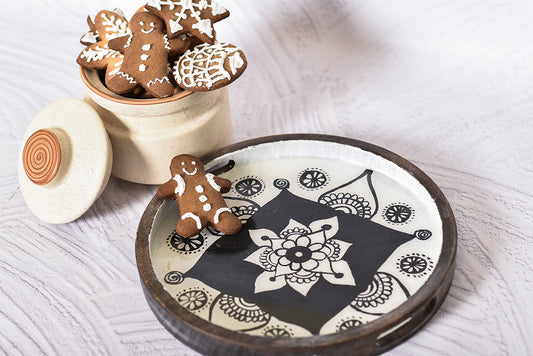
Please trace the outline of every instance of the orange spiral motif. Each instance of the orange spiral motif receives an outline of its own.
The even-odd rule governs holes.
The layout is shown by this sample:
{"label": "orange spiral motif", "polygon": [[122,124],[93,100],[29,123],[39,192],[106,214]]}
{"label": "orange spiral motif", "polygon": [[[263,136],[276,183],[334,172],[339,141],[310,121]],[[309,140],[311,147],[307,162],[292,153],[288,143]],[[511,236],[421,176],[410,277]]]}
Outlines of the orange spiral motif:
{"label": "orange spiral motif", "polygon": [[41,129],[32,134],[25,144],[23,151],[23,164],[26,174],[31,181],[38,185],[45,185],[51,182],[56,176],[59,170],[61,162],[61,148],[60,143],[57,137],[51,130],[45,129]]}

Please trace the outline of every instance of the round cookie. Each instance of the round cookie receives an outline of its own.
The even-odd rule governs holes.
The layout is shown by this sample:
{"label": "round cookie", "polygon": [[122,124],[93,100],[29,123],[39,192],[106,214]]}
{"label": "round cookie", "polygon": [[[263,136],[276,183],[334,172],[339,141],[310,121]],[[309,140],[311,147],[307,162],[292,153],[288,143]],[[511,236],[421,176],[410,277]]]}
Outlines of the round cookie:
{"label": "round cookie", "polygon": [[202,162],[193,156],[189,155],[179,155],[172,159],[170,168],[173,178],[157,189],[157,196],[163,199],[175,199],[178,204],[181,218],[176,227],[176,232],[182,236],[189,237],[197,235],[209,224],[219,231],[225,234],[235,234],[241,230],[242,224],[227,206],[222,195],[230,190],[231,181],[205,172]]}
{"label": "round cookie", "polygon": [[192,50],[188,50],[176,63],[174,67],[174,77],[179,86],[186,90],[195,91],[205,91],[218,89],[231,83],[237,79],[245,70],[247,66],[246,58],[242,50],[233,45],[226,43],[217,43],[213,45],[205,44],[197,46]]}

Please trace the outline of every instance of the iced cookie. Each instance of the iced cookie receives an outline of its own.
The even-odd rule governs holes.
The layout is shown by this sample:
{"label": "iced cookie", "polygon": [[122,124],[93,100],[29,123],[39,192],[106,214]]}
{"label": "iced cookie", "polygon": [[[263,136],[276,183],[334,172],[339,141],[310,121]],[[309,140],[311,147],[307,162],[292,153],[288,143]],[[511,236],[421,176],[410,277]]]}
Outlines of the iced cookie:
{"label": "iced cookie", "polygon": [[247,66],[246,58],[243,52],[238,48],[230,44],[224,43],[217,43],[213,45],[205,44],[197,46],[192,50],[188,50],[175,65],[173,74],[178,85],[184,89],[192,91],[205,91],[218,89],[227,85],[234,81],[243,73]]}
{"label": "iced cookie", "polygon": [[198,38],[204,42],[214,44],[216,37],[216,33],[214,29],[213,24],[229,16],[229,12],[225,8],[215,1],[209,0],[150,0],[145,7],[149,11],[163,19],[166,24],[169,37],[174,38],[184,34],[189,34]]}
{"label": "iced cookie", "polygon": [[96,29],[95,22],[95,16],[91,16],[90,14],[87,18],[87,22],[89,27],[89,31],[80,39],[80,43],[84,45],[89,46],[96,43],[100,41],[100,39]]}
{"label": "iced cookie", "polygon": [[242,225],[240,221],[227,206],[222,195],[230,190],[231,184],[229,180],[205,172],[202,162],[193,156],[187,155],[179,155],[172,159],[170,168],[173,178],[157,189],[157,196],[163,199],[175,199],[178,205],[181,218],[176,227],[176,232],[185,237],[192,237],[201,232],[207,225],[211,225],[220,232],[227,234],[235,234],[241,230]]}
{"label": "iced cookie", "polygon": [[155,97],[160,98],[171,96],[174,92],[174,88],[168,76],[168,58],[170,54],[184,52],[188,47],[189,39],[185,36],[170,40],[164,32],[164,22],[154,15],[147,12],[139,12],[134,15],[130,21],[131,34],[111,40],[109,44],[110,48],[120,51],[124,54],[124,60],[117,75],[106,83],[109,89],[117,94],[121,94],[129,91],[139,84]]}
{"label": "iced cookie", "polygon": [[77,59],[77,63],[84,68],[91,70],[106,70],[105,80],[106,84],[119,73],[124,57],[121,53],[109,47],[109,41],[115,38],[125,36],[129,34],[128,22],[121,14],[119,10],[112,11],[102,10],[93,19],[89,17],[88,22],[91,29],[91,22],[94,22],[94,30],[85,35],[81,40],[87,43],[94,40],[97,40],[81,52]]}

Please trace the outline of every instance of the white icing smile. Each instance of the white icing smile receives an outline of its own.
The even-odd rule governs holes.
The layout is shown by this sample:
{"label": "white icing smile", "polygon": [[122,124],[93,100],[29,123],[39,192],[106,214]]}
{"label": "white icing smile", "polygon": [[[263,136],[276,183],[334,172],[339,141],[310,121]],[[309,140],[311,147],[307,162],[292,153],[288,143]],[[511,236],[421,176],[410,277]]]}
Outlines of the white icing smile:
{"label": "white icing smile", "polygon": [[197,173],[198,169],[196,167],[192,173],[187,171],[185,168],[182,168],[182,171],[186,174],[190,176],[195,175]]}
{"label": "white icing smile", "polygon": [[151,28],[151,29],[147,31],[143,29],[140,30],[145,34],[149,34],[154,31],[154,28]]}

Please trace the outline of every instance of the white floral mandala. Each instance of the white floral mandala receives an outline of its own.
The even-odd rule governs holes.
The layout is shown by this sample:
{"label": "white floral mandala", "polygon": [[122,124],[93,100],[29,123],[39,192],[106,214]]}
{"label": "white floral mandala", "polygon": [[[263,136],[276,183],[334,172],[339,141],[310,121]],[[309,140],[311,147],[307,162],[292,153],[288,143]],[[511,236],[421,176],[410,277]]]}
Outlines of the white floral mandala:
{"label": "white floral mandala", "polygon": [[332,238],[337,234],[339,229],[337,217],[332,218],[314,221],[308,227],[292,219],[279,235],[267,229],[249,230],[250,236],[259,249],[247,257],[245,261],[261,266],[265,271],[258,276],[255,282],[255,293],[276,290],[288,285],[301,294],[305,296],[322,277],[331,284],[356,286],[353,275],[347,262],[341,259],[352,244]]}

